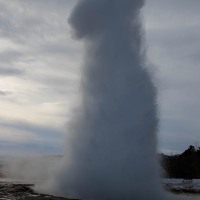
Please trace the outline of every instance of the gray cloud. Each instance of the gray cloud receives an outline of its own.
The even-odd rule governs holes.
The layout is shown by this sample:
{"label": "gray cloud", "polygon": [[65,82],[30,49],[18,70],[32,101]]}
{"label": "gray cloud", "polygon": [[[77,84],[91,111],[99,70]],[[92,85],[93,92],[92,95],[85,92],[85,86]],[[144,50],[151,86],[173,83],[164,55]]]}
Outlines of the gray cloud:
{"label": "gray cloud", "polygon": [[19,143],[4,141],[0,141],[0,156],[3,155],[9,155],[7,156],[14,155],[22,156],[26,155],[30,156],[31,154],[35,155],[36,154],[41,155],[41,153],[44,155],[61,155],[63,151],[62,147],[60,145],[45,143],[40,143],[37,141],[30,141],[25,143],[23,142]]}
{"label": "gray cloud", "polygon": [[25,72],[21,71],[23,70],[8,67],[0,67],[0,76],[14,76],[21,75]]}
{"label": "gray cloud", "polygon": [[[66,18],[66,12],[72,3],[72,1],[59,1],[59,3],[52,0],[48,1],[48,3],[45,1],[37,1],[29,2],[16,0],[15,2],[9,1],[1,1],[1,13],[0,26],[2,30],[0,34],[2,37],[9,38],[16,42],[24,42],[29,43],[35,40],[41,39],[45,41],[49,36],[53,36],[58,33],[60,29],[63,25],[62,23],[67,23],[63,19]],[[63,14],[62,21],[60,19],[61,15],[59,14]],[[59,8],[59,13],[57,12]],[[54,29],[51,28],[54,27]]]}
{"label": "gray cloud", "polygon": [[0,90],[0,96],[6,96],[11,94],[12,93],[8,91],[4,91]]}
{"label": "gray cloud", "polygon": [[[0,96],[8,95],[7,90],[17,94],[19,99],[28,99],[29,104],[32,106],[38,97],[40,102],[68,100],[70,101],[71,95],[77,93],[79,70],[78,66],[82,58],[80,54],[81,45],[78,43],[72,43],[70,36],[70,30],[67,24],[67,18],[68,14],[77,1],[75,0],[42,0],[28,1],[14,0],[0,0],[0,10],[1,14],[0,23],[0,39],[8,43],[4,48],[1,44],[0,51],[0,77],[2,78],[11,76],[18,79],[18,87],[6,88],[1,89]],[[148,56],[150,61],[156,66],[157,72],[156,71],[157,84],[159,88],[159,99],[161,110],[161,126],[159,135],[162,140],[161,144],[163,148],[172,151],[183,150],[182,142],[189,145],[191,132],[196,133],[200,132],[199,121],[198,123],[200,103],[198,101],[200,98],[200,93],[198,89],[200,82],[199,76],[200,72],[199,63],[200,65],[200,15],[199,10],[200,4],[200,0],[170,0],[166,1],[154,0],[147,0],[144,10],[144,18],[147,42],[148,46]],[[184,140],[182,126],[188,133],[188,138]],[[198,136],[194,134],[193,141],[198,140]],[[176,135],[182,138],[181,140],[174,136],[172,140],[172,134]],[[15,85],[14,79],[9,83]],[[25,97],[21,96],[20,89]],[[177,127],[172,130],[171,127]]]}
{"label": "gray cloud", "polygon": [[199,58],[200,42],[200,20],[199,22],[200,15],[199,10],[200,2],[195,0],[189,1],[184,0],[182,1],[177,0],[173,1],[169,0],[170,1],[148,0],[144,12],[146,28],[146,33],[148,45],[148,55],[150,60],[157,66],[159,83],[158,85],[160,94],[159,99],[161,110],[161,124],[159,136],[160,140],[160,148],[170,152],[181,152],[189,145],[199,141],[198,133],[200,133],[200,129],[198,120],[200,116],[200,105],[199,101],[200,97],[200,93],[198,89],[200,82],[199,76],[200,72],[199,66],[200,62]]}
{"label": "gray cloud", "polygon": [[24,72],[22,70],[13,68],[8,68],[10,67],[5,68],[1,67],[3,68],[0,68],[0,75],[3,76],[11,76],[22,75]]}
{"label": "gray cloud", "polygon": [[9,63],[7,64],[12,63],[19,60],[21,57],[22,59],[23,54],[20,52],[12,50],[8,50],[10,51],[5,51],[1,53],[0,54],[0,62],[5,64],[7,63]]}
{"label": "gray cloud", "polygon": [[50,43],[42,44],[38,50],[39,52],[43,52],[45,54],[50,54],[52,56],[56,56],[61,57],[59,56],[64,56],[65,58],[68,57],[72,59],[75,55],[77,57],[80,53],[80,49],[79,49],[75,46],[70,46],[66,44],[57,43],[53,42]]}
{"label": "gray cloud", "polygon": [[[28,142],[28,144],[32,144],[37,145],[37,143],[41,145],[44,144],[44,146],[48,145],[50,147],[52,144],[52,147],[56,145],[60,146],[61,141],[63,140],[64,134],[61,130],[57,129],[52,126],[48,126],[35,124],[23,121],[17,121],[9,120],[11,121],[1,120],[0,125],[0,127],[2,127],[10,129],[11,131],[14,130],[22,131],[26,133],[27,132],[28,132],[34,135],[35,139],[31,141]],[[27,141],[23,144],[26,145]],[[16,144],[19,143],[18,141]],[[13,144],[15,143],[13,142],[12,142]]]}

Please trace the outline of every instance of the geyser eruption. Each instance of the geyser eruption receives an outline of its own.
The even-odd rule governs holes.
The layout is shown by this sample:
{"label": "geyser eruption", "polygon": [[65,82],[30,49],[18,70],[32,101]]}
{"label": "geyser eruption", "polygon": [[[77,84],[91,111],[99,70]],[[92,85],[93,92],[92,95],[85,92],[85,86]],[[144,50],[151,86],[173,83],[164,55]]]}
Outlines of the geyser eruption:
{"label": "geyser eruption", "polygon": [[68,129],[70,136],[67,140],[65,156],[61,169],[54,181],[58,193],[68,196],[88,200],[147,200],[163,199],[159,183],[159,170],[157,166],[156,153],[157,112],[156,105],[156,90],[145,65],[145,57],[142,45],[143,40],[140,19],[140,10],[144,4],[144,0],[81,0],[75,8],[70,17],[69,22],[74,31],[76,38],[83,40],[85,44],[85,62],[83,66],[82,89],[82,101],[78,112],[72,121]]}

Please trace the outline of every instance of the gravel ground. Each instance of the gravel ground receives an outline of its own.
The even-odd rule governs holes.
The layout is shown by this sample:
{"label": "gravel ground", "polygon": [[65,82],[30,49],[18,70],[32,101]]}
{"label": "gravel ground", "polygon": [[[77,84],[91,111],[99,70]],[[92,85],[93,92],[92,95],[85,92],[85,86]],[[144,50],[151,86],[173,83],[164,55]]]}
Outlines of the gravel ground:
{"label": "gravel ground", "polygon": [[[71,199],[66,198],[51,196],[52,195],[39,194],[32,189],[33,185],[34,184],[16,183],[12,183],[0,182],[0,200],[73,200]],[[178,199],[182,199],[199,200],[200,198],[200,189],[199,185],[174,183],[165,183],[164,185],[165,189],[177,195],[174,196],[181,197],[183,197]]]}
{"label": "gravel ground", "polygon": [[165,189],[172,192],[179,193],[187,193],[196,194],[200,195],[200,181],[199,179],[195,179],[187,180],[184,181],[184,179],[166,179],[162,181],[162,183]]}
{"label": "gravel ground", "polygon": [[31,187],[34,185],[28,184],[20,184],[4,183],[0,183],[0,200],[45,200],[70,200],[70,199],[59,197],[52,196],[48,195],[40,194],[36,193]]}

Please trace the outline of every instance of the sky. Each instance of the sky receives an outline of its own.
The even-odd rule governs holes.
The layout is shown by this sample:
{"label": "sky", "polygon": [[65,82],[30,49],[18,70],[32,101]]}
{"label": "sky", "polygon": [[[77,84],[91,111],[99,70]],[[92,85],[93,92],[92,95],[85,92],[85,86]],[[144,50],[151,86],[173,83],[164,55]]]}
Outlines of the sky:
{"label": "sky", "polygon": [[[0,155],[52,154],[62,154],[65,134],[69,134],[67,130],[67,125],[73,118],[73,113],[77,112],[76,107],[78,103],[80,91],[81,69],[84,49],[81,42],[74,40],[72,33],[67,21],[69,15],[77,0],[6,0],[0,0],[0,117]],[[158,133],[158,151],[168,154],[180,153],[191,145],[200,146],[200,78],[200,11],[200,0],[147,0],[145,6],[142,10],[142,21],[144,29],[145,43],[150,72],[158,89],[158,103],[160,123]]]}

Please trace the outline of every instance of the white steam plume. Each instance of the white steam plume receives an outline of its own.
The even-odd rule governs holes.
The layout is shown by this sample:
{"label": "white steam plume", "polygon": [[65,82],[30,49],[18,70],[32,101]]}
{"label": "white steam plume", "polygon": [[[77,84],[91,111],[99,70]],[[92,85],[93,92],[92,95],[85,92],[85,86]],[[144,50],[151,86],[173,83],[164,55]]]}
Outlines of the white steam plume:
{"label": "white steam plume", "polygon": [[58,194],[88,200],[157,200],[163,199],[162,192],[159,182],[159,170],[156,158],[156,136],[158,121],[157,117],[156,96],[156,90],[145,65],[145,54],[142,47],[142,32],[140,18],[140,10],[144,4],[144,0],[81,0],[75,8],[70,17],[69,22],[74,31],[76,38],[83,40],[86,48],[85,61],[83,68],[82,87],[82,101],[79,112],[77,113],[69,127],[70,137],[66,142],[66,147],[65,158],[52,186]]}

